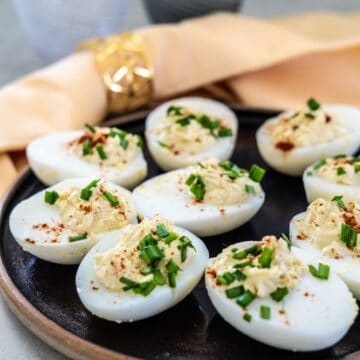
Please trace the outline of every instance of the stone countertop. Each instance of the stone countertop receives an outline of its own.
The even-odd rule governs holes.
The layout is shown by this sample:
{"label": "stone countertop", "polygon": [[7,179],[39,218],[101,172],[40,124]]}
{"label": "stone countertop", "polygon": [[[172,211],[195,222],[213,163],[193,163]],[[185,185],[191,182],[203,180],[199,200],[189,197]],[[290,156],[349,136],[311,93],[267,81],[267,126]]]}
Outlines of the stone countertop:
{"label": "stone countertop", "polygon": [[[42,65],[40,60],[27,42],[14,13],[10,0],[0,0],[0,85],[5,84],[33,70],[38,68]],[[0,321],[2,334],[0,344],[0,360],[29,360],[65,360],[66,357],[58,353],[33,335],[20,323],[7,307],[0,295]],[[264,17],[277,16],[301,12],[326,9],[336,11],[343,11],[360,10],[359,2],[355,0],[319,0],[315,2],[311,0],[274,0],[270,1],[256,0],[245,0],[242,12],[251,16]],[[125,26],[125,30],[131,29],[148,24],[149,21],[145,13],[140,0],[129,1],[129,11]]]}

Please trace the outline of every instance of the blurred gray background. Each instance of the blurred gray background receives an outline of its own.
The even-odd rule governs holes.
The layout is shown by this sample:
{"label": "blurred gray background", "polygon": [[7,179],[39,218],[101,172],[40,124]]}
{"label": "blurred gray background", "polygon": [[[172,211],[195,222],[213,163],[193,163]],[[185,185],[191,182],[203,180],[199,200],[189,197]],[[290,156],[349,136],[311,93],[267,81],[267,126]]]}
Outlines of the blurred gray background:
{"label": "blurred gray background", "polygon": [[[42,66],[41,61],[29,45],[18,22],[10,0],[0,0],[0,86]],[[34,336],[24,327],[20,323],[5,305],[0,295],[0,320],[2,337],[0,341],[0,360],[41,360],[65,360],[65,357],[53,350]],[[246,15],[265,18],[283,15],[317,10],[350,11],[360,11],[360,0],[270,0],[245,0],[241,11]],[[149,24],[149,20],[143,7],[141,0],[130,0],[128,14],[125,24],[124,31]]]}
{"label": "blurred gray background", "polygon": [[[10,0],[0,0],[0,86],[41,66],[41,62],[39,58],[27,41],[18,22]],[[360,10],[360,0],[264,0],[244,0],[241,12],[247,15],[266,18],[269,17],[324,9],[338,11],[351,11]],[[146,13],[141,0],[130,0],[128,14],[124,26],[124,30],[129,30],[149,24],[149,19]]]}

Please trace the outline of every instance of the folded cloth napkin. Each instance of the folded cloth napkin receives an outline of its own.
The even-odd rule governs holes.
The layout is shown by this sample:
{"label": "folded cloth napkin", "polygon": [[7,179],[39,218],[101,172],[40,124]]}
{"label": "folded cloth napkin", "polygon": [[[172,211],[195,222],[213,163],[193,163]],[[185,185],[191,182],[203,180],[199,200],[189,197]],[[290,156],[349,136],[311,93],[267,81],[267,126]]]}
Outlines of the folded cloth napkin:
{"label": "folded cloth napkin", "polygon": [[[357,106],[360,100],[360,14],[338,15],[330,13],[309,14],[264,21],[237,15],[221,13],[170,25],[157,25],[135,31],[141,38],[154,70],[153,89],[153,99],[161,99],[176,96],[200,88],[205,88],[213,94],[232,98],[246,105],[281,109],[298,105],[311,95],[325,102],[335,102],[351,104]],[[0,90],[0,170],[2,174],[0,181],[0,194],[15,180],[19,169],[25,164],[20,152],[32,139],[49,132],[80,127],[86,122],[93,123],[101,120],[107,113],[107,93],[92,52],[78,52],[51,66],[31,74],[7,86]]]}

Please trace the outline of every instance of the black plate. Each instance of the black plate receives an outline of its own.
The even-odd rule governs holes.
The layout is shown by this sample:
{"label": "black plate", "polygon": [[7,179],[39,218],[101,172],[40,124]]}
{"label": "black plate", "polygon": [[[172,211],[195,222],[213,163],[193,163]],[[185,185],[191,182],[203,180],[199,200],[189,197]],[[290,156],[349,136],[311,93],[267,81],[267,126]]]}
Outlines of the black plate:
{"label": "black plate", "polygon": [[[208,297],[202,281],[186,299],[176,306],[161,314],[149,319],[127,324],[118,324],[96,318],[83,307],[77,295],[74,282],[76,266],[61,266],[42,261],[25,252],[19,247],[10,234],[8,220],[10,211],[17,203],[44,188],[44,187],[29,170],[22,178],[5,207],[0,225],[1,242],[0,246],[1,256],[8,274],[18,289],[34,307],[63,328],[86,340],[106,348],[137,357],[152,359],[159,358],[236,359],[240,358],[253,359],[265,358],[270,359],[334,359],[350,354],[360,349],[360,320],[358,319],[344,339],[335,346],[324,351],[309,353],[294,353],[275,349],[257,342],[240,333],[230,326],[217,314]],[[290,218],[305,208],[306,202],[301,178],[286,177],[269,169],[263,182],[266,198],[265,204],[258,214],[248,223],[240,228],[220,236],[204,239],[211,256],[215,256],[225,247],[232,243],[244,240],[257,239],[266,234],[274,234],[287,233]],[[267,167],[260,158],[255,142],[254,134],[259,124],[274,113],[269,112],[237,111],[239,122],[239,135],[236,148],[232,159],[243,167],[249,168],[253,162]],[[122,127],[128,131],[138,133],[143,132],[143,118]],[[145,150],[149,166],[149,178],[161,172]]]}

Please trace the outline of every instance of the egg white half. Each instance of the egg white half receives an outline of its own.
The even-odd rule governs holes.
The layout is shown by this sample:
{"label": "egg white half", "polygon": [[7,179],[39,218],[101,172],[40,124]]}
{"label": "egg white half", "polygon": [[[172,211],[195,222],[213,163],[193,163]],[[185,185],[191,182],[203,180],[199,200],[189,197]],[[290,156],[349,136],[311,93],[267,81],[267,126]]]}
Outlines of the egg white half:
{"label": "egg white half", "polygon": [[[165,171],[172,170],[194,164],[205,159],[214,157],[223,160],[229,159],[234,150],[237,134],[238,125],[236,116],[232,110],[222,103],[209,99],[198,97],[183,97],[185,98],[174,99],[159,106],[148,115],[145,125],[145,135],[150,153],[158,165]],[[233,131],[233,136],[216,139],[215,144],[195,154],[182,154],[174,155],[167,149],[159,145],[157,136],[151,132],[159,127],[159,122],[166,116],[166,112],[169,106],[174,104],[186,107],[194,111],[225,120],[229,125]]]}
{"label": "egg white half", "polygon": [[76,275],[76,285],[78,294],[83,305],[93,314],[101,318],[119,323],[136,321],[153,316],[172,307],[185,298],[193,289],[197,284],[201,278],[209,258],[209,254],[207,248],[201,240],[193,234],[181,228],[174,226],[174,231],[181,235],[189,237],[197,252],[188,251],[189,260],[186,265],[178,274],[176,280],[176,288],[171,288],[168,286],[157,286],[147,297],[129,292],[120,292],[110,291],[103,286],[97,279],[94,269],[95,257],[96,253],[105,251],[115,246],[121,239],[121,235],[125,228],[114,233],[105,234],[102,238],[88,253],[81,262]]}
{"label": "egg white half", "polygon": [[[47,241],[54,236],[42,230],[32,228],[37,224],[47,224],[52,227],[62,222],[60,214],[58,210],[55,206],[45,203],[44,198],[45,191],[56,191],[60,193],[74,186],[76,187],[83,188],[88,185],[94,178],[78,178],[74,179],[67,179],[51,187],[37,193],[16,205],[10,214],[9,223],[11,233],[19,245],[26,251],[41,259],[51,262],[61,264],[78,264],[91,247],[96,243],[103,233],[98,233],[93,241],[86,239],[69,243],[69,237],[75,234],[65,227],[65,229],[54,243]],[[128,206],[125,209],[129,223],[136,224],[137,220],[136,210],[129,191],[117,185],[107,182],[106,186],[109,191],[115,190],[125,198]]]}
{"label": "egg white half", "polygon": [[[307,200],[310,203],[316,199],[321,198],[327,200],[332,200],[333,196],[342,195],[345,201],[352,201],[360,202],[360,187],[355,185],[345,185],[332,182],[319,176],[318,176],[317,172],[312,170],[312,166],[310,166],[304,171],[303,178],[303,182]],[[312,175],[310,176],[306,174],[311,171]]]}
{"label": "egg white half", "polygon": [[[230,324],[244,334],[256,340],[277,348],[295,351],[311,351],[320,350],[332,346],[337,342],[347,333],[357,314],[358,308],[354,299],[343,281],[337,276],[335,272],[330,270],[330,275],[327,281],[314,278],[310,273],[305,274],[299,281],[295,289],[290,291],[288,295],[280,302],[276,302],[269,297],[255,299],[247,308],[247,312],[252,316],[251,322],[246,322],[243,318],[244,310],[232,299],[228,299],[225,294],[214,285],[209,276],[205,274],[206,286],[210,299],[221,316]],[[305,264],[317,264],[318,260],[313,258],[303,250],[293,247],[291,251]],[[271,317],[268,321],[260,317],[260,305],[270,306],[271,310]],[[257,242],[248,241],[232,245],[241,248],[249,247]],[[285,314],[280,313],[285,309]]]}
{"label": "egg white half", "polygon": [[284,152],[274,147],[273,138],[268,134],[267,127],[269,123],[276,123],[280,117],[276,117],[268,120],[257,130],[256,135],[257,145],[262,157],[271,167],[280,172],[288,175],[297,176],[301,175],[307,166],[319,160],[339,154],[353,155],[360,146],[360,110],[351,106],[341,105],[323,105],[323,109],[328,113],[342,119],[344,124],[350,131],[344,136],[335,139],[329,142],[308,146],[294,148],[290,151]]}
{"label": "egg white half", "polygon": [[123,167],[119,169],[108,166],[100,166],[83,160],[74,154],[69,152],[66,144],[81,136],[85,132],[81,130],[77,131],[72,131],[55,133],[41,137],[31,142],[26,149],[26,154],[31,168],[39,179],[46,185],[52,185],[62,180],[77,177],[92,177],[97,178],[101,177],[120,185],[129,188],[136,186],[147,174],[147,165],[141,149],[139,149],[135,158]]}
{"label": "egg white half", "polygon": [[246,201],[240,204],[219,206],[194,201],[188,193],[186,186],[179,186],[179,182],[184,181],[189,174],[187,169],[179,169],[150,179],[135,188],[133,192],[133,198],[139,214],[142,218],[147,217],[152,217],[158,214],[167,218],[179,226],[186,228],[199,236],[211,236],[223,233],[234,229],[250,220],[258,211],[264,203],[265,195],[263,191],[255,195],[250,195]]}
{"label": "egg white half", "polygon": [[354,258],[350,256],[342,258],[337,259],[328,257],[323,254],[321,250],[310,243],[312,242],[305,240],[300,240],[297,236],[298,234],[296,226],[296,221],[301,220],[305,216],[305,212],[302,212],[293,217],[290,223],[290,228],[289,232],[292,243],[296,246],[317,257],[320,262],[326,263],[330,265],[344,281],[347,285],[356,298],[360,300],[360,258]]}

